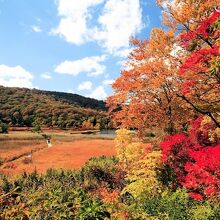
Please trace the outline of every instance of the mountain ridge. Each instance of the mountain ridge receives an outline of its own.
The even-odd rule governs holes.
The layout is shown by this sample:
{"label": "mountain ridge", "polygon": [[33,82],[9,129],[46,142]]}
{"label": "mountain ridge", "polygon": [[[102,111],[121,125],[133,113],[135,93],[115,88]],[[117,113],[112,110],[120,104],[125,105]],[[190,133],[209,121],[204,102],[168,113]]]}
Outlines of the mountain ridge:
{"label": "mountain ridge", "polygon": [[105,102],[90,98],[85,97],[77,94],[66,93],[64,92],[48,91],[36,89],[21,88],[15,87],[8,87],[0,86],[0,120],[3,122],[13,126],[33,126],[37,123],[50,127],[71,128],[92,128],[96,126],[96,128],[105,126],[106,121],[109,121],[107,113],[107,109],[105,106]]}

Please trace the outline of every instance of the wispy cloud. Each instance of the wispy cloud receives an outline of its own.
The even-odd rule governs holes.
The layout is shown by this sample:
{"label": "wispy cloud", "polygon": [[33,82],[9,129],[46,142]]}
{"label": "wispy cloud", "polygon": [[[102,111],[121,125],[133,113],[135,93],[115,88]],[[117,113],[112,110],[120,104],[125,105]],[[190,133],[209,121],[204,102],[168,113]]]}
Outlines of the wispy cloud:
{"label": "wispy cloud", "polygon": [[42,32],[42,29],[38,26],[32,25],[34,26],[31,26],[33,32],[39,32],[37,33]]}
{"label": "wispy cloud", "polygon": [[105,65],[101,64],[106,58],[103,54],[102,56],[98,56],[86,57],[82,59],[78,60],[69,61],[65,61],[60,64],[55,68],[55,72],[62,74],[67,74],[71,75],[76,76],[81,73],[86,73],[90,76],[95,76],[100,75],[104,73],[106,68]]}
{"label": "wispy cloud", "polygon": [[66,92],[70,93],[74,93],[74,90],[72,89],[68,89],[68,91]]}
{"label": "wispy cloud", "polygon": [[92,85],[93,85],[91,81],[86,81],[82,82],[80,85],[79,83],[78,89],[79,91],[86,90],[91,90],[92,89]]}
{"label": "wispy cloud", "polygon": [[96,31],[94,35],[94,39],[99,40],[101,44],[108,52],[113,53],[117,52],[118,50],[125,49],[129,47],[129,43],[130,37],[134,35],[141,30],[142,26],[142,14],[139,0],[108,0],[105,5],[103,11],[101,15],[98,19],[99,24],[102,25],[100,29],[96,28]]}
{"label": "wispy cloud", "polygon": [[50,73],[46,72],[46,73],[41,74],[41,77],[44,79],[48,80],[52,79],[52,77]]}

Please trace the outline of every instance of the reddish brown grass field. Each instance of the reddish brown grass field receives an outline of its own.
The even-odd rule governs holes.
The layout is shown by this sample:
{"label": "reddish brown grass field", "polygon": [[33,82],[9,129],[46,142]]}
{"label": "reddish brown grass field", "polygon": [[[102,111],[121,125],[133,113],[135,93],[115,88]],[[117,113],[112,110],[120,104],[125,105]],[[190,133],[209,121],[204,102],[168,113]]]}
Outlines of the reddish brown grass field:
{"label": "reddish brown grass field", "polygon": [[[7,162],[3,164],[0,168],[0,172],[9,175],[15,175],[23,173],[24,171],[29,172],[36,170],[41,173],[45,172],[48,168],[57,168],[72,169],[81,167],[89,158],[103,155],[110,156],[115,154],[115,150],[114,145],[115,145],[114,140],[107,140],[94,139],[90,140],[78,140],[66,142],[55,142],[51,148],[46,147],[32,154],[32,163],[25,163],[24,160],[29,158],[25,156],[11,162]],[[18,152],[20,153],[21,148]]]}
{"label": "reddish brown grass field", "polygon": [[11,161],[23,155],[28,154],[32,151],[37,151],[43,148],[45,148],[46,145],[44,140],[32,140],[34,141],[26,140],[11,140],[7,141],[1,141],[0,144],[0,156],[1,160],[7,161]]}

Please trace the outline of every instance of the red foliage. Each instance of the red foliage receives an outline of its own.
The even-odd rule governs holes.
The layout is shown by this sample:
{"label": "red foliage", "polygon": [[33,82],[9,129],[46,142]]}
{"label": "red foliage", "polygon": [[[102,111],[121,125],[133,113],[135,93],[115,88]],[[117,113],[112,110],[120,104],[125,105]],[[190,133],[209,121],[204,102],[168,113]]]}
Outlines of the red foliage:
{"label": "red foliage", "polygon": [[196,84],[195,81],[191,80],[192,81],[187,80],[189,81],[184,82],[182,86],[182,92],[185,96],[186,95],[189,93],[190,93],[190,88]]}
{"label": "red foliage", "polygon": [[[209,17],[201,21],[198,25],[198,26],[195,30],[180,34],[180,45],[183,47],[187,47],[191,45],[194,41],[197,37],[197,39],[202,38],[207,39],[211,34],[214,38],[216,35],[216,34],[217,33],[213,32],[213,24],[217,22],[219,20],[220,16],[220,12],[218,11],[214,11]],[[217,29],[216,31],[218,31]]]}
{"label": "red foliage", "polygon": [[[184,63],[180,68],[180,73],[185,73],[185,71],[189,71],[203,72],[207,71],[209,68],[208,62],[215,56],[219,56],[219,47],[216,45],[212,47],[214,48],[210,48],[200,49],[200,50],[193,53],[188,57]],[[204,65],[204,63],[207,63],[207,65]],[[200,77],[201,79],[201,76]]]}
{"label": "red foliage", "polygon": [[206,198],[211,199],[216,198],[220,196],[220,141],[216,134],[210,141],[209,132],[215,128],[214,124],[210,123],[202,124],[202,117],[200,117],[193,122],[192,128],[188,137],[184,134],[178,134],[173,136],[169,136],[161,143],[162,151],[162,158],[163,162],[171,168],[175,174],[177,179],[175,180],[174,185],[184,186],[189,192],[191,197],[197,200],[205,199]]}
{"label": "red foliage", "polygon": [[[183,63],[180,67],[179,71],[181,75],[185,76],[185,82],[183,83],[182,90],[183,95],[188,95],[195,86],[196,89],[197,84],[201,84],[206,83],[207,85],[209,81],[213,79],[208,77],[213,74],[206,74],[212,72],[213,64],[213,60],[217,60],[220,54],[220,48],[217,42],[219,37],[220,31],[216,26],[219,21],[220,17],[220,12],[214,11],[210,16],[200,22],[197,26],[193,31],[188,31],[179,35],[180,39],[180,46],[188,50],[190,54]],[[211,88],[214,85],[210,84]]]}
{"label": "red foliage", "polygon": [[198,151],[191,152],[191,154],[189,155],[192,160],[191,162],[187,162],[185,166],[185,170],[187,174],[183,183],[183,186],[190,190],[194,191],[194,190],[198,191],[203,198],[209,198],[218,197],[220,192],[220,187],[219,189],[220,183],[220,145],[218,145],[214,147],[209,147],[202,149]]}

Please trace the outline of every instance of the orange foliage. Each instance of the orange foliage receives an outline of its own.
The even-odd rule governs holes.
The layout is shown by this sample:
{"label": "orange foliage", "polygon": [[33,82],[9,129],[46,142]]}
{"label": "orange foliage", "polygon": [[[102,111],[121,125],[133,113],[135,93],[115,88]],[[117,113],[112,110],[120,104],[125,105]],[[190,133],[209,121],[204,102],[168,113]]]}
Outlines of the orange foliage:
{"label": "orange foliage", "polygon": [[[114,95],[108,98],[107,102],[113,115],[113,119],[119,124],[116,125],[126,128],[137,128],[141,133],[147,128],[157,127],[165,129],[171,134],[178,130],[185,129],[185,125],[200,111],[188,102],[182,94],[182,84],[188,83],[189,78],[197,77],[197,82],[199,92],[195,89],[191,95],[196,97],[204,91],[208,93],[203,94],[202,99],[205,95],[205,102],[213,101],[211,108],[216,111],[216,100],[219,101],[219,82],[213,82],[212,76],[203,78],[201,82],[201,74],[193,72],[187,75],[180,74],[179,70],[182,65],[195,46],[204,47],[204,49],[215,41],[218,46],[219,44],[219,26],[213,33],[213,37],[207,40],[201,37],[201,35],[197,36],[193,45],[189,48],[182,47],[179,43],[179,34],[196,30],[203,19],[209,16],[212,12],[219,4],[219,0],[183,0],[158,0],[158,4],[164,7],[164,24],[170,28],[166,31],[155,27],[151,32],[150,39],[142,41],[136,39],[132,39],[132,44],[137,47],[131,52],[126,68],[122,69],[120,77],[113,83]],[[210,70],[219,71],[219,53],[218,56],[213,56],[209,61]],[[195,101],[195,105],[200,105],[201,99]],[[187,86],[191,86],[193,82],[191,80]],[[201,65],[205,65],[205,60]],[[204,80],[209,79],[208,83]],[[203,101],[201,105],[205,105]]]}
{"label": "orange foliage", "polygon": [[157,0],[157,3],[164,8],[163,15],[163,21],[164,25],[171,27],[171,28],[176,30],[179,25],[184,29],[186,29],[190,30],[194,29],[196,23],[200,21],[210,13],[213,9],[219,6],[219,0]]}
{"label": "orange foliage", "polygon": [[101,188],[100,190],[99,188],[99,191],[101,198],[103,202],[108,204],[112,204],[118,201],[119,196],[119,192],[115,190],[111,191],[109,191],[109,190],[105,188]]}
{"label": "orange foliage", "polygon": [[[156,127],[169,128],[171,133],[177,128],[181,127],[185,121],[184,112],[188,110],[183,109],[176,95],[176,90],[181,82],[181,78],[177,73],[177,67],[181,64],[177,58],[173,53],[174,47],[174,31],[168,31],[166,32],[161,29],[152,29],[150,40],[141,41],[133,40],[133,43],[136,47],[130,55],[127,67],[122,71],[120,76],[113,85],[113,89],[115,90],[115,94],[108,98],[107,102],[110,106],[110,110],[113,114],[116,121],[124,127],[129,128],[138,128],[140,132],[147,128]],[[114,111],[120,106],[120,111]]]}

